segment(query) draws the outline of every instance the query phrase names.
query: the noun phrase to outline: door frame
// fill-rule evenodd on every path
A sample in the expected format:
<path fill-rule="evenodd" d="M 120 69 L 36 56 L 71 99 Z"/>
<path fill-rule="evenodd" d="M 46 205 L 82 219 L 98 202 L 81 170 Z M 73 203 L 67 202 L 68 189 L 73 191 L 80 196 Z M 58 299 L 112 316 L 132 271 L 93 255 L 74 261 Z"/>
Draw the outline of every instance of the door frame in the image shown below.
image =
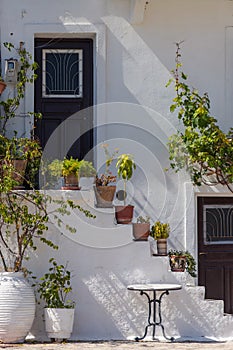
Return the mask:
<path fill-rule="evenodd" d="M 106 102 L 106 28 L 105 24 L 73 24 L 65 25 L 67 24 L 54 23 L 50 24 L 42 23 L 36 24 L 28 23 L 24 25 L 24 34 L 27 50 L 32 53 L 34 60 L 34 41 L 36 37 L 48 38 L 49 37 L 56 37 L 60 36 L 64 38 L 93 38 L 93 103 L 95 105 L 101 104 Z M 25 97 L 25 112 L 27 111 L 34 110 L 34 87 L 26 88 Z M 99 111 L 98 108 L 93 108 L 93 124 L 94 128 L 99 125 L 106 122 L 106 117 L 103 113 L 103 110 Z M 30 137 L 30 125 L 35 122 L 33 117 L 28 117 L 25 123 L 25 134 Z M 98 143 L 98 135 L 94 130 L 93 141 L 94 146 Z M 94 147 L 93 151 L 94 165 L 97 161 L 97 154 L 96 147 Z M 64 32 L 64 25 L 66 26 L 66 32 Z"/>
<path fill-rule="evenodd" d="M 198 221 L 198 225 L 197 229 L 198 239 L 198 285 L 206 287 L 206 297 L 212 299 L 217 299 L 224 300 L 224 312 L 232 314 L 233 312 L 233 299 L 232 295 L 233 263 L 232 255 L 233 251 L 233 241 L 230 240 L 226 241 L 218 241 L 218 245 L 214 243 L 210 244 L 204 242 L 203 221 L 204 223 L 203 208 L 204 205 L 217 206 L 221 206 L 230 205 L 232 211 L 233 199 L 233 195 L 228 194 L 226 195 L 222 194 L 207 196 L 204 193 L 197 197 L 197 212 L 199 213 L 200 217 L 197 217 Z M 216 274 L 221 282 L 216 286 L 215 280 Z M 203 198 L 203 201 L 198 201 L 199 198 Z M 199 265 L 201 260 L 204 265 Z M 202 220 L 200 220 L 201 216 Z"/>
<path fill-rule="evenodd" d="M 35 106 L 36 112 L 42 112 L 42 120 L 35 123 L 35 133 L 42 143 L 43 148 L 46 152 L 46 144 L 52 135 L 56 135 L 58 131 L 62 132 L 62 137 L 61 142 L 58 142 L 54 156 L 60 158 L 66 145 L 68 146 L 67 140 L 70 140 L 70 135 L 67 136 L 65 130 L 69 120 L 76 120 L 78 124 L 76 124 L 81 133 L 79 141 L 80 144 L 72 145 L 73 149 L 70 154 L 75 158 L 82 159 L 90 151 L 89 157 L 93 154 L 92 150 L 94 146 L 93 127 L 93 83 L 93 38 L 65 38 L 61 37 L 51 38 L 45 38 L 37 37 L 35 40 L 35 58 L 38 62 L 40 67 L 38 74 L 38 78 L 35 82 L 34 86 L 35 98 Z M 69 52 L 81 52 L 82 68 L 81 73 L 83 94 L 79 95 L 44 95 L 44 88 L 45 70 L 44 53 L 51 50 L 57 53 L 69 50 Z M 53 125 L 49 133 L 48 130 L 50 125 Z M 92 157 L 87 159 L 93 161 Z M 85 110 L 90 111 L 85 114 Z M 72 134 L 72 127 L 70 131 Z M 78 69 L 80 70 L 80 65 Z"/>
<path fill-rule="evenodd" d="M 184 185 L 184 196 L 185 200 L 184 219 L 184 237 L 185 249 L 189 250 L 194 257 L 197 263 L 197 272 L 199 268 L 198 263 L 199 250 L 198 252 L 198 226 L 197 205 L 197 198 L 205 196 L 206 197 L 232 197 L 232 193 L 229 193 L 227 189 L 220 186 L 214 186 L 212 187 L 204 185 L 200 187 L 194 187 L 191 182 L 186 182 Z"/>

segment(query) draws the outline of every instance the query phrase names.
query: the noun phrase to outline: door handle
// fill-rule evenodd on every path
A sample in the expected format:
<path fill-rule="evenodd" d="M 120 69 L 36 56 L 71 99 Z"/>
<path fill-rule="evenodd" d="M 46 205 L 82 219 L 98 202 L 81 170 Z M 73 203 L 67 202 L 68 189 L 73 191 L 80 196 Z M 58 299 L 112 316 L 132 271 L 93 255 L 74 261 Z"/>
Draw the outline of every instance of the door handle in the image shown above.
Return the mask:
<path fill-rule="evenodd" d="M 199 255 L 207 255 L 207 253 L 205 252 L 200 252 Z"/>

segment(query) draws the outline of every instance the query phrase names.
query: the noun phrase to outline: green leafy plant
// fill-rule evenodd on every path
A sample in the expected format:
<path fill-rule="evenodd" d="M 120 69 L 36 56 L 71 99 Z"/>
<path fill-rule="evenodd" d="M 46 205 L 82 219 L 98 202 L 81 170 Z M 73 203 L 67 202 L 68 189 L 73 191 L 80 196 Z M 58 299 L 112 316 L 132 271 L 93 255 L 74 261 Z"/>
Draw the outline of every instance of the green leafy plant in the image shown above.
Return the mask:
<path fill-rule="evenodd" d="M 5 136 L 6 130 L 7 122 L 11 119 L 15 117 L 17 109 L 18 109 L 22 100 L 24 99 L 26 86 L 28 83 L 32 84 L 37 77 L 35 72 L 38 68 L 38 64 L 32 61 L 32 56 L 24 47 L 24 43 L 22 42 L 20 43 L 20 47 L 16 48 L 13 44 L 8 42 L 4 42 L 3 44 L 5 48 L 7 48 L 9 52 L 14 51 L 18 57 L 19 61 L 18 82 L 17 80 L 15 97 L 0 101 L 0 106 L 1 104 L 4 113 L 0 116 L 1 122 L 1 134 Z M 34 118 L 41 118 L 41 113 L 30 112 L 29 114 L 34 116 Z"/>
<path fill-rule="evenodd" d="M 53 257 L 49 261 L 52 266 L 49 268 L 49 272 L 44 274 L 44 276 L 40 278 L 40 282 L 35 285 L 39 294 L 40 299 L 44 300 L 47 308 L 74 308 L 75 303 L 67 298 L 68 294 L 72 292 L 71 279 L 71 271 L 67 270 L 67 266 L 62 265 L 58 265 L 58 264 Z"/>
<path fill-rule="evenodd" d="M 25 191 L 14 191 L 9 189 L 11 185 L 12 180 L 9 175 L 4 175 L 4 187 L 1 183 L 0 192 L 0 258 L 4 271 L 19 271 L 24 269 L 23 262 L 28 259 L 30 251 L 36 251 L 38 240 L 54 249 L 58 249 L 58 246 L 54 244 L 51 240 L 46 237 L 50 222 L 56 222 L 62 232 L 64 228 L 63 223 L 63 217 L 70 214 L 71 209 L 77 209 L 86 216 L 92 218 L 96 218 L 88 210 L 84 210 L 81 206 L 75 204 L 71 201 L 54 200 L 48 195 L 40 191 L 35 190 Z M 76 233 L 76 229 L 67 224 L 64 227 L 72 233 Z M 53 204 L 53 210 L 47 208 Z"/>
<path fill-rule="evenodd" d="M 122 178 L 124 182 L 124 204 L 125 206 L 126 190 L 126 185 L 127 181 L 131 179 L 133 174 L 133 172 L 136 168 L 136 164 L 135 163 L 132 155 L 130 154 L 122 154 L 117 158 L 117 162 L 116 165 L 118 177 Z"/>
<path fill-rule="evenodd" d="M 150 232 L 150 236 L 154 238 L 155 240 L 162 239 L 167 239 L 169 237 L 170 229 L 170 225 L 167 223 L 163 223 L 159 221 L 156 221 L 152 226 Z"/>
<path fill-rule="evenodd" d="M 210 101 L 207 93 L 200 95 L 197 89 L 190 87 L 187 82 L 187 76 L 181 70 L 182 64 L 181 62 L 180 43 L 176 43 L 176 68 L 172 71 L 173 77 L 167 85 L 174 83 L 176 95 L 170 107 L 171 112 L 178 110 L 178 119 L 182 121 L 184 128 L 171 137 L 169 143 L 170 165 L 176 172 L 183 168 L 189 171 L 193 184 L 199 186 L 203 184 L 210 186 L 219 184 L 227 186 L 230 191 L 233 192 L 233 132 L 232 127 L 226 134 L 221 130 L 217 124 L 217 120 L 210 114 Z"/>
<path fill-rule="evenodd" d="M 61 177 L 62 175 L 62 161 L 58 159 L 53 160 L 51 163 L 50 162 L 47 166 L 47 169 L 50 175 L 56 177 Z"/>
<path fill-rule="evenodd" d="M 148 216 L 142 217 L 144 216 L 141 216 L 137 217 L 137 223 L 145 223 L 149 224 L 150 222 L 150 217 Z"/>
<path fill-rule="evenodd" d="M 78 159 L 74 159 L 73 157 L 68 158 L 70 159 L 65 158 L 62 163 L 62 175 L 65 177 L 69 175 L 72 175 L 79 176 L 80 161 Z"/>
<path fill-rule="evenodd" d="M 197 276 L 196 271 L 196 262 L 194 258 L 190 252 L 186 250 L 187 251 L 179 250 L 169 250 L 168 254 L 170 259 L 173 259 L 175 263 L 175 259 L 179 257 L 184 257 L 185 259 L 185 268 L 189 274 L 193 277 L 195 277 Z"/>
<path fill-rule="evenodd" d="M 15 136 L 11 139 L 6 137 L 7 125 L 9 121 L 16 116 L 16 113 L 25 96 L 26 84 L 33 84 L 33 83 L 37 76 L 35 72 L 38 67 L 37 63 L 32 61 L 32 56 L 24 47 L 24 43 L 21 42 L 18 49 L 11 43 L 5 42 L 3 45 L 7 48 L 9 52 L 14 51 L 18 57 L 19 64 L 18 77 L 14 95 L 14 97 L 5 99 L 0 101 L 1 110 L 0 121 L 0 133 L 1 137 L 0 144 L 0 157 L 8 162 L 12 159 L 23 159 L 28 161 L 26 172 L 27 176 L 26 177 L 28 187 L 33 187 L 35 183 L 35 177 L 38 171 L 41 155 L 41 151 L 39 143 L 34 139 L 33 128 L 31 130 L 29 137 L 17 137 L 17 133 L 15 130 Z M 40 113 L 31 112 L 27 115 L 32 115 L 36 119 L 41 117 Z M 13 174 L 14 169 L 12 165 L 10 170 Z"/>
<path fill-rule="evenodd" d="M 95 177 L 96 175 L 96 170 L 93 165 L 92 162 L 86 161 L 87 160 L 82 160 L 80 161 L 79 176 L 82 177 Z"/>

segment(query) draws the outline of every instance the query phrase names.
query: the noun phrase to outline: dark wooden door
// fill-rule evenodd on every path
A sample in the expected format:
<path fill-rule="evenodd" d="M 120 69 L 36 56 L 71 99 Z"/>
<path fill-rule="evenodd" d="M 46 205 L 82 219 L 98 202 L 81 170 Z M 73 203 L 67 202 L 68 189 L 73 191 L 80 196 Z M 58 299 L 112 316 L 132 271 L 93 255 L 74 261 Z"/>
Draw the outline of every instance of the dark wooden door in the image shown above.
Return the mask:
<path fill-rule="evenodd" d="M 198 197 L 198 256 L 199 278 L 199 285 L 206 286 L 206 299 L 219 299 L 224 300 L 224 312 L 233 314 L 233 197 Z"/>
<path fill-rule="evenodd" d="M 92 39 L 35 38 L 35 61 L 39 64 L 39 68 L 37 72 L 38 78 L 35 82 L 35 112 L 41 112 L 43 116 L 41 120 L 37 121 L 35 125 L 35 134 L 39 139 L 43 148 L 54 131 L 60 126 L 59 132 L 56 138 L 53 139 L 51 154 L 51 158 L 63 158 L 63 156 L 72 156 L 79 159 L 84 158 L 89 151 L 93 148 L 93 119 L 92 110 L 87 108 L 93 105 L 93 44 Z M 68 145 L 71 139 L 73 143 L 72 146 L 64 152 L 64 148 Z M 90 153 L 88 159 L 91 160 Z"/>

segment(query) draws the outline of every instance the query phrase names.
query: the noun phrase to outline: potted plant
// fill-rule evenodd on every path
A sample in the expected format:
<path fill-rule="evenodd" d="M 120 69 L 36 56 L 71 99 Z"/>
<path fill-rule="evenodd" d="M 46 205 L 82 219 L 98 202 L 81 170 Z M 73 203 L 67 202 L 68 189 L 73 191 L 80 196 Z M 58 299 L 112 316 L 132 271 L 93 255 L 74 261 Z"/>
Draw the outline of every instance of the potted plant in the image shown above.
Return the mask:
<path fill-rule="evenodd" d="M 149 216 L 143 217 L 144 216 L 140 216 L 137 218 L 137 222 L 132 224 L 133 230 L 133 236 L 135 241 L 147 241 L 150 234 L 150 218 Z"/>
<path fill-rule="evenodd" d="M 131 179 L 133 172 L 136 168 L 136 164 L 135 163 L 132 155 L 130 154 L 123 154 L 118 157 L 116 165 L 118 176 L 120 179 L 121 177 L 124 182 L 124 189 L 123 193 L 124 193 L 123 197 L 124 201 L 124 205 L 121 205 L 115 206 L 115 214 L 116 222 L 119 224 L 128 224 L 132 222 L 134 206 L 130 205 L 126 205 L 126 187 L 127 181 Z"/>
<path fill-rule="evenodd" d="M 167 223 L 163 223 L 159 221 L 156 221 L 152 227 L 151 226 L 150 236 L 156 240 L 157 244 L 157 254 L 160 255 L 167 255 L 167 238 L 169 237 L 170 229 L 170 225 Z"/>
<path fill-rule="evenodd" d="M 82 190 L 88 190 L 92 188 L 95 181 L 96 175 L 96 170 L 93 165 L 92 162 L 88 161 L 87 161 L 83 159 L 83 160 L 80 161 L 79 178 L 79 184 Z"/>
<path fill-rule="evenodd" d="M 196 277 L 196 262 L 194 258 L 191 254 L 190 252 L 181 250 L 169 250 L 169 260 L 172 273 L 173 272 L 183 272 L 186 270 L 192 277 Z"/>
<path fill-rule="evenodd" d="M 41 167 L 42 171 L 41 172 L 43 176 L 43 184 L 44 188 L 50 188 L 61 189 L 62 186 L 64 181 L 62 175 L 62 161 L 58 159 L 54 159 L 52 162 L 46 161 L 43 158 L 43 163 Z"/>
<path fill-rule="evenodd" d="M 104 149 L 105 157 L 105 173 L 101 174 L 99 175 L 101 176 L 96 176 L 95 186 L 94 187 L 93 186 L 96 200 L 96 206 L 102 208 L 110 208 L 113 206 L 112 204 L 114 197 L 116 189 L 115 185 L 112 184 L 116 182 L 116 176 L 112 174 L 111 170 L 110 172 L 110 167 L 114 159 L 118 152 L 118 149 L 116 149 L 111 153 L 108 148 L 108 144 L 103 144 L 102 147 Z"/>
<path fill-rule="evenodd" d="M 47 165 L 48 172 L 52 177 L 53 178 L 48 180 L 53 182 L 55 178 L 56 180 L 62 176 L 64 179 L 64 186 L 61 187 L 61 189 L 66 190 L 78 190 L 80 189 L 79 184 L 79 174 L 80 162 L 78 159 L 74 159 L 73 157 L 68 158 L 64 158 L 62 161 L 57 159 L 53 160 L 52 162 Z"/>
<path fill-rule="evenodd" d="M 23 264 L 24 260 L 28 258 L 28 253 L 32 250 L 36 249 L 36 240 L 38 239 L 52 247 L 57 248 L 53 243 L 45 238 L 44 233 L 47 229 L 48 216 L 46 210 L 46 199 L 44 195 L 37 191 L 14 191 L 9 188 L 12 186 L 12 177 L 7 175 L 7 164 L 4 165 L 5 175 L 0 177 L 0 208 L 1 212 L 0 223 L 0 255 L 1 261 L 0 284 L 0 342 L 22 342 L 26 336 L 30 329 L 34 319 L 35 309 L 35 299 L 33 290 L 25 278 L 25 274 L 26 270 Z"/>
<path fill-rule="evenodd" d="M 36 70 L 38 66 L 36 62 L 32 62 L 32 55 L 23 47 L 23 43 L 20 43 L 19 49 L 16 49 L 13 44 L 6 42 L 3 45 L 10 51 L 15 51 L 19 58 L 19 62 L 20 68 L 18 72 L 18 77 L 14 97 L 5 99 L 0 101 L 1 111 L 0 117 L 1 121 L 0 125 L 1 143 L 4 141 L 4 147 L 0 149 L 1 164 L 6 163 L 10 163 L 11 167 L 8 168 L 15 183 L 15 187 L 22 188 L 24 180 L 25 169 L 27 168 L 27 177 L 28 183 L 31 182 L 30 186 L 32 186 L 34 179 L 39 167 L 39 159 L 41 155 L 38 142 L 33 139 L 33 130 L 31 130 L 31 137 L 22 137 L 18 138 L 16 130 L 13 138 L 7 138 L 6 133 L 7 125 L 10 120 L 16 116 L 16 113 L 25 95 L 26 84 L 32 84 L 36 78 L 35 70 Z M 40 118 L 42 114 L 31 112 L 29 114 L 34 116 L 35 119 Z"/>
<path fill-rule="evenodd" d="M 69 270 L 67 270 L 67 266 L 62 265 L 58 265 L 58 264 L 53 257 L 49 261 L 51 265 L 49 272 L 45 273 L 36 286 L 38 292 L 41 300 L 45 301 L 45 307 L 44 311 L 45 317 L 45 327 L 48 337 L 55 340 L 57 339 L 59 340 L 68 339 L 71 335 L 73 327 L 75 306 L 75 302 L 67 298 L 72 291 L 71 280 L 71 274 Z"/>
<path fill-rule="evenodd" d="M 68 158 L 65 158 L 62 163 L 62 175 L 64 178 L 65 184 L 63 188 L 62 186 L 62 189 L 69 190 L 78 190 L 80 189 L 79 184 L 79 173 L 80 163 L 78 159 L 74 159 L 73 157 Z"/>
<path fill-rule="evenodd" d="M 39 143 L 35 140 L 27 138 L 17 138 L 15 135 L 11 140 L 2 135 L 0 135 L 0 145 L 4 144 L 3 148 L 0 146 L 1 158 L 1 170 L 6 163 L 7 165 L 8 176 L 10 174 L 14 183 L 13 189 L 23 189 L 25 180 L 28 180 L 28 182 L 32 182 L 34 173 L 33 175 L 32 173 L 35 167 L 37 169 L 36 165 L 39 161 L 41 156 L 41 149 Z M 27 174 L 25 178 L 26 167 L 27 169 Z"/>

